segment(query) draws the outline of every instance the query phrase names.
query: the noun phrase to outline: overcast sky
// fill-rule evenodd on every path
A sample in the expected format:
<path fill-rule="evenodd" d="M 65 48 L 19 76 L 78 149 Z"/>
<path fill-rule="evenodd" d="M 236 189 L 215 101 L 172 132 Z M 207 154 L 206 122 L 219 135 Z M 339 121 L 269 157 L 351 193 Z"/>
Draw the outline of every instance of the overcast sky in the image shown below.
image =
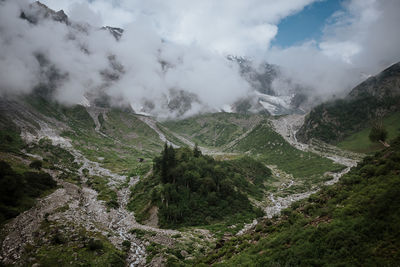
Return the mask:
<path fill-rule="evenodd" d="M 19 19 L 19 8 L 26 9 L 30 0 L 9 0 L 0 4 L 0 91 L 28 91 L 40 75 L 37 62 L 32 55 L 38 52 L 46 53 L 58 69 L 68 75 L 58 91 L 60 98 L 72 103 L 77 101 L 90 89 L 102 87 L 102 81 L 99 72 L 109 67 L 108 55 L 116 55 L 125 68 L 125 76 L 109 88 L 109 93 L 132 101 L 170 97 L 169 89 L 178 88 L 199 96 L 199 101 L 215 107 L 232 102 L 248 93 L 249 86 L 238 74 L 238 69 L 224 59 L 227 54 L 251 57 L 255 62 L 265 61 L 279 65 L 284 75 L 309 88 L 315 95 L 325 98 L 348 91 L 359 82 L 400 60 L 400 0 L 199 0 L 41 0 L 53 10 L 63 9 L 72 21 L 89 23 L 97 28 L 105 25 L 121 27 L 127 30 L 119 43 L 103 32 L 92 30 L 86 35 L 50 21 L 43 22 L 34 27 Z M 165 71 L 160 68 L 159 59 L 168 61 L 173 67 Z M 274 85 L 277 92 L 286 85 L 277 81 Z M 91 52 L 82 55 L 82 47 Z M 75 38 L 66 38 L 72 34 Z"/>
<path fill-rule="evenodd" d="M 400 59 L 400 35 L 398 29 L 400 22 L 400 1 L 396 0 L 229 0 L 204 0 L 200 1 L 174 0 L 44 0 L 46 4 L 56 9 L 63 9 L 74 19 L 88 20 L 99 25 L 111 25 L 123 27 L 138 21 L 145 21 L 152 26 L 163 39 L 180 44 L 199 46 L 223 54 L 231 54 L 247 56 L 286 66 L 292 74 L 301 77 L 308 73 L 315 73 L 328 83 L 340 79 L 343 83 L 335 83 L 332 87 L 347 88 L 367 76 L 375 73 Z M 350 73 L 356 77 L 325 76 L 320 70 L 332 72 L 336 75 Z M 315 74 L 304 78 L 306 83 L 315 78 Z M 329 86 L 320 90 L 324 92 L 335 89 Z"/>

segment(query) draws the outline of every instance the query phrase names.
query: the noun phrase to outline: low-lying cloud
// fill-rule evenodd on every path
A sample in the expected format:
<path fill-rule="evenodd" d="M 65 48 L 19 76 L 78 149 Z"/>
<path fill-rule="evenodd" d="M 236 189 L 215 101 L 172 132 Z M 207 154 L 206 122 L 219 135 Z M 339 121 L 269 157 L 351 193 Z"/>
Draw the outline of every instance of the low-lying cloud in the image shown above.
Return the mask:
<path fill-rule="evenodd" d="M 307 93 L 323 99 L 342 94 L 371 74 L 375 74 L 392 63 L 400 61 L 400 37 L 398 33 L 400 2 L 396 0 L 350 0 L 344 3 L 343 10 L 334 14 L 326 25 L 322 40 L 309 40 L 299 45 L 283 48 L 271 46 L 271 42 L 279 30 L 278 25 L 280 20 L 301 10 L 315 0 L 288 1 L 272 1 L 258 0 L 236 1 L 224 0 L 220 1 L 152 0 L 145 1 L 135 0 L 110 1 L 106 0 L 44 0 L 53 9 L 64 9 L 68 15 L 71 25 L 55 21 L 39 11 L 37 5 L 28 0 L 0 1 L 0 92 L 5 93 L 29 93 L 35 87 L 46 84 L 56 88 L 54 94 L 57 100 L 73 104 L 81 102 L 86 94 L 102 92 L 110 96 L 116 102 L 130 103 L 136 111 L 151 111 L 154 115 L 167 116 L 187 115 L 206 110 L 215 110 L 246 96 L 251 90 L 249 83 L 241 77 L 238 65 L 226 59 L 226 55 L 231 54 L 251 57 L 255 63 L 266 61 L 280 66 L 281 76 L 271 85 L 277 94 L 287 94 L 298 85 L 307 89 Z M 118 40 L 106 30 L 100 28 L 105 25 L 124 27 L 123 36 Z M 35 24 L 20 18 L 22 10 L 27 16 L 42 17 Z M 190 101 L 179 106 L 173 98 Z"/>
<path fill-rule="evenodd" d="M 81 22 L 68 25 L 58 22 L 39 13 L 40 8 L 35 4 L 31 8 L 26 1 L 7 1 L 0 4 L 0 16 L 1 47 L 0 56 L 0 87 L 2 92 L 9 93 L 30 92 L 34 86 L 45 83 L 49 76 L 53 78 L 51 71 L 57 74 L 56 81 L 51 84 L 57 88 L 54 94 L 57 100 L 73 104 L 81 102 L 86 94 L 100 91 L 116 99 L 123 99 L 125 103 L 130 103 L 140 112 L 145 102 L 152 102 L 152 112 L 159 115 L 165 115 L 168 102 L 176 93 L 182 91 L 193 97 L 189 102 L 194 102 L 190 109 L 215 110 L 228 103 L 232 103 L 242 96 L 246 95 L 249 89 L 248 83 L 239 76 L 239 67 L 223 57 L 194 45 L 188 46 L 175 44 L 161 39 L 148 21 L 144 20 L 127 25 L 121 38 L 117 40 L 108 31 Z M 35 25 L 20 18 L 21 10 L 29 17 L 43 16 Z M 82 12 L 91 13 L 87 10 Z"/>
<path fill-rule="evenodd" d="M 313 94 L 325 100 L 335 95 L 342 95 L 369 76 L 376 74 L 392 64 L 400 61 L 400 36 L 398 28 L 400 24 L 400 1 L 394 0 L 352 0 L 344 3 L 344 9 L 336 13 L 331 17 L 330 21 L 325 27 L 323 36 L 321 41 L 311 40 L 302 44 L 283 49 L 274 47 L 268 51 L 267 60 L 282 67 L 287 76 L 312 90 Z"/>

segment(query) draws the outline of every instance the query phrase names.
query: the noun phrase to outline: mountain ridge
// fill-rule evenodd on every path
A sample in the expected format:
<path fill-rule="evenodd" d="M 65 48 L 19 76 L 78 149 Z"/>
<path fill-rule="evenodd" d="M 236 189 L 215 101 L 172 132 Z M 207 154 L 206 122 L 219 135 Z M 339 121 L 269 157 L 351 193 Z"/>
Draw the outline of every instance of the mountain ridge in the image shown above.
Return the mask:
<path fill-rule="evenodd" d="M 307 116 L 303 125 L 297 133 L 297 138 L 303 142 L 307 142 L 314 138 L 330 143 L 334 144 L 348 136 L 366 127 L 373 119 L 380 119 L 400 109 L 400 62 L 393 65 L 374 76 L 361 83 L 352 90 L 346 98 L 328 102 L 313 108 Z"/>

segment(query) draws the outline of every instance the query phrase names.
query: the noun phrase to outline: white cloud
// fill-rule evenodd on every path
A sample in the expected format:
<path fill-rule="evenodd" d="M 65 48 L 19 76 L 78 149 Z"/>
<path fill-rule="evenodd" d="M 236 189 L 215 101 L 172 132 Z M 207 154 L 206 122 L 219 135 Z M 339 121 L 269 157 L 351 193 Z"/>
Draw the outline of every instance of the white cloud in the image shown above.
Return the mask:
<path fill-rule="evenodd" d="M 326 27 L 321 42 L 312 41 L 284 49 L 269 46 L 279 29 L 277 24 L 283 18 L 301 10 L 314 0 L 285 1 L 259 0 L 236 1 L 228 0 L 210 0 L 198 1 L 176 0 L 125 0 L 117 1 L 95 0 L 89 2 L 85 0 L 44 0 L 51 8 L 65 10 L 73 21 L 87 21 L 95 25 L 123 26 L 125 31 L 120 41 L 116 41 L 107 31 L 91 28 L 84 32 L 50 20 L 42 20 L 35 26 L 19 18 L 21 8 L 27 10 L 29 0 L 10 1 L 0 2 L 0 92 L 28 92 L 45 76 L 34 54 L 41 53 L 46 55 L 51 63 L 63 76 L 56 93 L 58 99 L 70 103 L 78 103 L 85 93 L 101 89 L 116 99 L 122 99 L 141 107 L 150 98 L 156 103 L 154 113 L 166 114 L 166 100 L 173 97 L 170 90 L 182 90 L 196 95 L 201 104 L 195 104 L 190 112 L 221 107 L 232 102 L 248 93 L 249 85 L 240 77 L 238 68 L 222 56 L 228 53 L 247 55 L 281 65 L 284 74 L 295 82 L 310 88 L 311 92 L 325 98 L 349 88 L 361 80 L 360 73 L 375 73 L 391 63 L 400 60 L 400 37 L 398 33 L 400 0 L 352 0 L 347 2 L 342 12 L 336 13 Z M 123 73 L 118 81 L 106 83 L 100 72 L 111 68 L 108 58 L 113 54 L 123 66 Z M 288 91 L 286 82 L 274 82 L 275 90 Z M 163 69 L 159 61 L 169 62 L 168 67 Z"/>
<path fill-rule="evenodd" d="M 250 54 L 255 55 L 268 49 L 270 42 L 275 36 L 277 32 L 276 24 L 283 18 L 301 10 L 307 5 L 317 0 L 239 0 L 235 1 L 227 0 L 206 0 L 198 1 L 176 0 L 123 0 L 117 1 L 95 0 L 89 2 L 90 9 L 101 15 L 106 25 L 124 27 L 129 24 L 145 18 L 151 22 L 161 37 L 170 41 L 187 45 L 195 44 L 225 54 Z M 68 14 L 73 12 L 72 6 L 77 3 L 84 3 L 86 0 L 44 0 L 45 3 L 52 7 L 65 9 Z"/>
<path fill-rule="evenodd" d="M 352 0 L 345 2 L 343 10 L 334 14 L 324 30 L 324 34 L 321 42 L 312 41 L 285 49 L 273 48 L 268 51 L 268 59 L 272 62 L 282 66 L 289 77 L 299 81 L 316 92 L 314 93 L 326 99 L 335 94 L 346 92 L 364 79 L 366 74 L 375 74 L 394 63 L 400 61 L 400 37 L 398 28 L 400 24 L 400 0 Z"/>

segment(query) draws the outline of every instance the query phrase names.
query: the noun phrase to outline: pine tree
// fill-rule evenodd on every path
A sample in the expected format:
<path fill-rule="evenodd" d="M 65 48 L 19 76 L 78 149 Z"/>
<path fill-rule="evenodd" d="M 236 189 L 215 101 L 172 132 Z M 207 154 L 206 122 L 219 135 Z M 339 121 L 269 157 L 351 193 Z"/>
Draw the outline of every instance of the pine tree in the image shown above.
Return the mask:
<path fill-rule="evenodd" d="M 196 142 L 195 145 L 193 153 L 194 157 L 198 158 L 199 157 L 202 155 L 201 151 L 198 147 L 198 145 Z"/>

